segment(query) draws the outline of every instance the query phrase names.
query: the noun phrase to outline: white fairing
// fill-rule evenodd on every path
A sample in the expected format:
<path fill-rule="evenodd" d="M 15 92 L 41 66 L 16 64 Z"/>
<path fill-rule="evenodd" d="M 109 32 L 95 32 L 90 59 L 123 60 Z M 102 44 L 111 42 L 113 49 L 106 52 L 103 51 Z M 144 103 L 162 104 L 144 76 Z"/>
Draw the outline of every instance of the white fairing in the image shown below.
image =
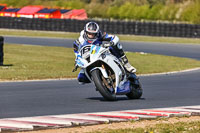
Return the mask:
<path fill-rule="evenodd" d="M 85 73 L 90 80 L 92 79 L 88 76 L 91 75 L 87 73 L 86 68 L 90 66 L 92 64 L 98 61 L 102 61 L 112 68 L 115 74 L 116 82 L 115 93 L 117 93 L 117 87 L 121 88 L 119 87 L 122 85 L 123 85 L 126 80 L 126 77 L 123 78 L 123 81 L 122 79 L 122 75 L 124 70 L 120 70 L 124 68 L 122 66 L 120 69 L 119 65 L 121 65 L 120 61 L 114 56 L 110 53 L 109 48 L 105 48 L 100 46 L 94 45 L 89 45 L 91 46 L 86 46 L 81 49 L 83 51 L 79 57 L 78 60 L 77 64 L 85 71 Z M 106 68 L 98 67 L 93 67 L 90 72 L 95 69 L 99 69 L 105 78 L 108 78 L 108 75 L 105 69 Z M 88 61 L 89 60 L 91 61 Z"/>

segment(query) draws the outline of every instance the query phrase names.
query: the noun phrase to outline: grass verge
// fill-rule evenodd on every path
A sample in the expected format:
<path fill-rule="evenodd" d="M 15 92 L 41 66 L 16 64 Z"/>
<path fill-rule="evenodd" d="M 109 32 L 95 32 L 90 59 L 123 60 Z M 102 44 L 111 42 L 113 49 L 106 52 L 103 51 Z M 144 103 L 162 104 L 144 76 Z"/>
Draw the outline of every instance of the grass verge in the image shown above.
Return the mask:
<path fill-rule="evenodd" d="M 72 70 L 74 67 L 74 62 L 75 56 L 72 48 L 54 47 L 41 46 L 23 45 L 5 44 L 4 49 L 4 66 L 0 66 L 0 80 L 22 80 L 41 79 L 64 78 L 72 78 L 78 76 L 78 71 L 72 74 Z M 150 54 L 146 54 L 134 53 L 129 52 L 127 55 L 129 59 L 131 64 L 137 68 L 138 70 L 137 74 L 143 74 L 156 73 L 174 71 L 188 69 L 198 67 L 200 67 L 200 61 L 195 60 L 191 59 L 166 56 Z"/>
<path fill-rule="evenodd" d="M 194 38 L 184 38 L 166 37 L 160 37 L 144 36 L 126 35 L 118 35 L 120 39 L 120 40 L 127 41 L 132 41 L 149 42 L 157 42 L 174 43 L 191 44 L 199 44 L 200 46 L 200 39 Z M 78 38 L 79 34 L 79 33 L 61 32 L 55 32 L 41 31 L 37 31 L 19 30 L 1 29 L 0 30 L 0 35 L 6 35 L 23 36 L 41 37 L 51 37 L 68 38 L 74 39 Z"/>
<path fill-rule="evenodd" d="M 103 130 L 94 132 L 91 133 L 199 133 L 200 131 L 200 121 L 196 121 L 192 122 L 182 122 L 172 123 L 164 124 L 166 123 L 157 124 L 154 126 L 148 126 L 144 128 L 137 128 L 133 129 L 129 128 L 125 129 L 119 129 L 115 130 L 111 129 L 105 130 L 107 129 Z"/>
<path fill-rule="evenodd" d="M 160 118 L 149 120 L 130 121 L 124 122 L 115 122 L 107 124 L 92 125 L 86 126 L 71 127 L 69 128 L 51 129 L 35 131 L 21 132 L 24 133 L 199 133 L 200 129 L 200 116 L 191 116 L 189 117 L 176 117 L 164 118 Z"/>

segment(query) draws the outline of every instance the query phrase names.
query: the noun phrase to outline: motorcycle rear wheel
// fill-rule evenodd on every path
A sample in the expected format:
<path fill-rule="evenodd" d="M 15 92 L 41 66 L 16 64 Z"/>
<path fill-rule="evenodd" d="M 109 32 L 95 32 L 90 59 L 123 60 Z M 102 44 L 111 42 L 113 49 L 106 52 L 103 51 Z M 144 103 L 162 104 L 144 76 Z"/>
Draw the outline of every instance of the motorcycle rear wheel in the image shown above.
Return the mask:
<path fill-rule="evenodd" d="M 142 96 L 143 92 L 143 90 L 140 83 L 138 84 L 134 84 L 132 80 L 131 82 L 130 84 L 131 90 L 132 91 L 127 94 L 125 95 L 130 99 L 138 99 Z"/>
<path fill-rule="evenodd" d="M 114 91 L 110 91 L 110 88 L 107 88 L 105 84 L 104 83 L 102 78 L 104 78 L 102 74 L 99 69 L 95 69 L 97 70 L 93 70 L 91 74 L 96 87 L 100 93 L 104 98 L 106 100 L 111 101 L 115 101 L 116 99 L 116 93 L 115 95 Z"/>

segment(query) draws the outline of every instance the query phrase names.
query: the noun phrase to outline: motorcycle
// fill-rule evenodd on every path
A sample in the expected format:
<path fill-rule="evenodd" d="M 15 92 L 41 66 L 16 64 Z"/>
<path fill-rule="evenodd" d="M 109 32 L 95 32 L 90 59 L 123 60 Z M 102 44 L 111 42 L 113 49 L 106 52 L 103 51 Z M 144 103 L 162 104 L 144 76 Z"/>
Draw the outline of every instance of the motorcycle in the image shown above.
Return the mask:
<path fill-rule="evenodd" d="M 109 47 L 103 47 L 103 45 L 95 45 L 91 44 L 93 45 L 87 45 L 81 48 L 80 50 L 80 54 L 77 56 L 76 61 L 75 69 L 72 71 L 76 71 L 78 67 L 82 68 L 82 69 L 89 80 L 90 82 L 94 82 L 97 91 L 99 91 L 102 96 L 107 100 L 112 101 L 117 100 L 117 95 L 125 95 L 130 99 L 138 99 L 142 96 L 143 90 L 139 81 L 139 79 L 134 73 L 130 73 L 126 71 L 118 58 L 117 58 L 110 52 Z"/>

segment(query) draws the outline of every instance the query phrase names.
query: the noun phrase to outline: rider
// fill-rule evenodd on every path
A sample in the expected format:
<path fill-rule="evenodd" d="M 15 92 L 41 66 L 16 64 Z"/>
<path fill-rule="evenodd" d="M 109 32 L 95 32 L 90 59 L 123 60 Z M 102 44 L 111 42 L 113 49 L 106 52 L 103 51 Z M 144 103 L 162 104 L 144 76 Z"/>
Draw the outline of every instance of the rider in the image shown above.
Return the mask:
<path fill-rule="evenodd" d="M 122 47 L 119 42 L 119 38 L 118 37 L 114 35 L 110 35 L 106 33 L 101 34 L 103 33 L 99 30 L 99 27 L 97 23 L 93 22 L 89 22 L 85 25 L 84 30 L 81 31 L 80 36 L 76 41 L 75 40 L 73 45 L 74 49 L 74 52 L 77 58 L 77 55 L 79 55 L 79 52 L 80 48 L 86 45 L 97 44 L 102 44 L 103 41 L 106 41 L 110 43 L 104 44 L 103 44 L 105 47 L 109 47 L 112 54 L 118 58 L 121 62 L 126 70 L 131 73 L 135 73 L 136 71 L 136 69 L 132 66 L 130 64 L 122 48 Z M 84 83 L 90 83 L 90 82 L 84 73 L 84 72 L 81 68 L 81 70 L 78 76 L 78 81 Z"/>

